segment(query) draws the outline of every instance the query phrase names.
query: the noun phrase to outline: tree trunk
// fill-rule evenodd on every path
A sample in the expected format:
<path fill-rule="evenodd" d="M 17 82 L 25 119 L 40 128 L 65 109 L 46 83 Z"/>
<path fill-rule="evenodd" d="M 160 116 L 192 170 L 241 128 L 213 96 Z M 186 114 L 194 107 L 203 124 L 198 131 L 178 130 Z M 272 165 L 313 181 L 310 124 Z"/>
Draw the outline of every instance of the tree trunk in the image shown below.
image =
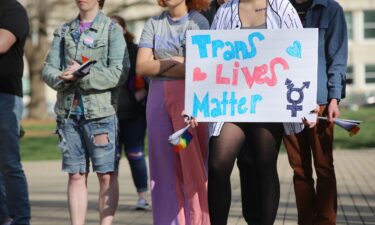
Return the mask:
<path fill-rule="evenodd" d="M 30 73 L 30 102 L 28 106 L 29 112 L 28 117 L 35 119 L 44 119 L 48 117 L 48 113 L 45 95 L 45 85 L 42 79 L 42 71 L 44 63 L 44 59 L 49 47 L 47 40 L 46 35 L 40 35 L 39 42 L 36 46 L 32 46 L 30 39 L 26 42 L 25 53 L 29 63 Z"/>
<path fill-rule="evenodd" d="M 77 10 L 73 2 L 69 0 L 19 0 L 25 4 L 29 15 L 30 29 L 31 38 L 28 38 L 25 48 L 25 54 L 29 64 L 30 73 L 30 102 L 28 106 L 29 111 L 28 118 L 43 119 L 48 117 L 47 105 L 46 101 L 45 92 L 46 87 L 42 79 L 41 73 L 43 68 L 45 58 L 47 52 L 50 47 L 50 43 L 47 39 L 48 34 L 47 29 L 50 23 L 56 20 L 66 20 L 65 16 L 71 17 L 72 10 Z M 153 1 L 147 0 L 131 1 L 130 3 L 126 0 L 124 4 L 122 1 L 118 1 L 118 6 L 112 7 L 112 11 L 118 13 L 123 9 L 128 8 L 126 7 L 140 4 L 147 4 Z"/>

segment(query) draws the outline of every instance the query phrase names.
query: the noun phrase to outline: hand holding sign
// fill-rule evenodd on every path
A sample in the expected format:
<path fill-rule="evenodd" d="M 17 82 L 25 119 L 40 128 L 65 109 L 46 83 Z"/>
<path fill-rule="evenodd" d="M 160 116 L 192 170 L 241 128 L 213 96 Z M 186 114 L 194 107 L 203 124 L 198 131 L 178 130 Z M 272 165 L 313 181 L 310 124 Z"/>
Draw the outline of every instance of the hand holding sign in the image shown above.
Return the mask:
<path fill-rule="evenodd" d="M 317 78 L 317 61 L 318 29 L 307 29 L 297 30 L 239 30 L 235 32 L 228 30 L 196 30 L 187 32 L 187 37 L 185 106 L 186 112 L 194 117 L 199 121 L 206 122 L 292 122 L 300 123 L 304 117 L 315 120 L 309 111 L 316 106 Z"/>

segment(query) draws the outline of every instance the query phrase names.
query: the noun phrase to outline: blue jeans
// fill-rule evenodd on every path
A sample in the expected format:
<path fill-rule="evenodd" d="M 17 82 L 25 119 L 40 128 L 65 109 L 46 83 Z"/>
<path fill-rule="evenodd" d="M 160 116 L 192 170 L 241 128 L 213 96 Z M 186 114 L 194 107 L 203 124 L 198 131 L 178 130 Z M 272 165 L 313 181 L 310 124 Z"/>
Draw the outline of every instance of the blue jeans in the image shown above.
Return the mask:
<path fill-rule="evenodd" d="M 6 202 L 6 193 L 3 178 L 2 174 L 0 172 L 0 222 L 8 218 L 9 216 L 9 214 Z"/>
<path fill-rule="evenodd" d="M 69 173 L 89 173 L 89 164 L 91 160 L 94 172 L 102 173 L 113 172 L 117 171 L 118 165 L 118 159 L 116 149 L 116 141 L 118 125 L 117 117 L 114 115 L 107 117 L 89 120 L 84 119 L 83 117 L 71 116 L 71 118 L 65 119 L 57 118 L 57 124 L 58 132 L 60 139 L 59 147 L 62 153 L 62 170 Z M 105 144 L 99 144 L 95 143 L 95 136 L 105 134 L 106 134 L 109 142 Z"/>
<path fill-rule="evenodd" d="M 146 128 L 146 118 L 144 114 L 137 116 L 139 117 L 128 119 L 120 119 L 119 122 L 120 126 L 119 143 L 120 144 L 119 148 L 120 154 L 124 146 L 124 151 L 129 163 L 132 175 L 133 181 L 136 187 L 138 193 L 148 191 L 148 186 L 147 182 L 148 180 L 147 171 L 147 167 L 144 152 L 144 143 Z"/>
<path fill-rule="evenodd" d="M 0 93 L 0 172 L 3 176 L 3 181 L 7 199 L 6 201 L 10 216 L 13 220 L 12 224 L 23 225 L 30 225 L 30 208 L 27 182 L 21 163 L 19 141 L 20 122 L 22 114 L 22 98 L 14 95 Z"/>

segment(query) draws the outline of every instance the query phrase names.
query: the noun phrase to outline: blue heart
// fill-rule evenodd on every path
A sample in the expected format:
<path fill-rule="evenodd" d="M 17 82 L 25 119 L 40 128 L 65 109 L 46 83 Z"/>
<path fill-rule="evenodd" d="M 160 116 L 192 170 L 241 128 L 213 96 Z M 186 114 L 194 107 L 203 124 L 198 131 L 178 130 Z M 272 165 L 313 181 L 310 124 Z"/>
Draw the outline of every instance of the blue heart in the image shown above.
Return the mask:
<path fill-rule="evenodd" d="M 288 47 L 286 50 L 286 51 L 289 55 L 293 57 L 302 58 L 301 45 L 299 41 L 294 41 L 292 46 Z"/>

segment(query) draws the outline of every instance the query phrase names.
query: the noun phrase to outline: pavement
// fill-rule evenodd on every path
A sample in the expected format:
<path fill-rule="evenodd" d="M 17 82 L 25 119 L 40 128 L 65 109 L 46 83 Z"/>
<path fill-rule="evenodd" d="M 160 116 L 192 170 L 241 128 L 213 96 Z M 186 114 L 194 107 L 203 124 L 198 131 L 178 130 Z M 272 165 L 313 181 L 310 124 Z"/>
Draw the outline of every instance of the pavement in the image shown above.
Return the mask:
<path fill-rule="evenodd" d="M 338 209 L 337 224 L 356 225 L 375 225 L 375 149 L 371 150 L 336 150 L 334 154 L 338 191 Z M 32 213 L 32 225 L 69 225 L 69 217 L 66 194 L 67 175 L 60 170 L 61 165 L 60 161 L 36 161 L 23 163 L 28 180 Z M 114 225 L 152 225 L 152 210 L 140 211 L 135 211 L 137 197 L 127 160 L 121 160 L 119 179 L 120 185 L 120 198 L 118 210 L 115 216 Z M 288 163 L 286 153 L 279 153 L 278 168 L 280 178 L 281 194 L 276 224 L 281 225 L 297 224 L 297 214 L 292 179 L 292 171 Z M 236 166 L 232 175 L 232 201 L 228 225 L 247 225 L 242 217 L 239 178 Z M 91 173 L 88 180 L 89 200 L 86 225 L 95 225 L 99 224 L 97 208 L 98 185 L 97 176 Z"/>

